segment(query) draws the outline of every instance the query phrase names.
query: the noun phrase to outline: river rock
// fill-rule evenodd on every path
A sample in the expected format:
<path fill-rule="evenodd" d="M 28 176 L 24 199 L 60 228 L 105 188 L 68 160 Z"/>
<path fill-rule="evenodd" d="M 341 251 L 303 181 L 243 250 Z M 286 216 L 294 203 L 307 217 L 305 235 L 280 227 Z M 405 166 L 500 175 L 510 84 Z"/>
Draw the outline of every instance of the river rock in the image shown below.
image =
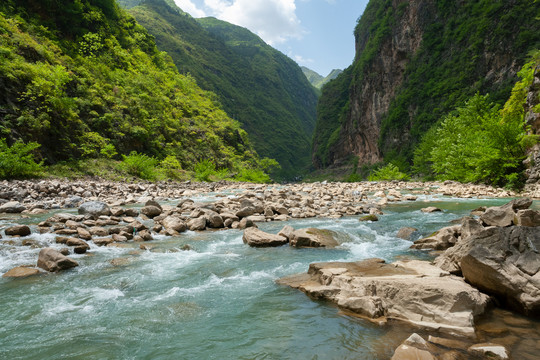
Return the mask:
<path fill-rule="evenodd" d="M 442 212 L 442 210 L 436 207 L 425 207 L 427 208 L 422 208 L 421 211 L 425 213 Z"/>
<path fill-rule="evenodd" d="M 38 259 L 37 266 L 47 271 L 51 272 L 55 272 L 72 268 L 78 266 L 78 263 L 74 260 L 70 258 L 65 256 L 58 251 L 52 248 L 45 248 L 40 251 Z"/>
<path fill-rule="evenodd" d="M 96 238 L 94 239 L 93 240 L 94 244 L 95 244 L 98 246 L 106 246 L 114 242 L 112 238 Z"/>
<path fill-rule="evenodd" d="M 405 228 L 401 228 L 395 236 L 404 240 L 410 240 L 412 236 L 418 229 L 410 227 L 403 227 Z"/>
<path fill-rule="evenodd" d="M 11 269 L 2 275 L 2 277 L 7 278 L 22 278 L 30 276 L 39 274 L 39 270 L 34 268 L 22 267 L 16 267 L 12 269 Z"/>
<path fill-rule="evenodd" d="M 187 228 L 188 227 L 190 231 L 202 231 L 206 229 L 207 218 L 205 216 L 201 216 L 201 217 L 189 220 L 187 224 Z"/>
<path fill-rule="evenodd" d="M 425 250 L 445 250 L 455 245 L 458 240 L 460 233 L 461 226 L 457 225 L 454 226 L 446 227 L 437 231 L 428 237 L 417 240 L 414 243 L 411 247 L 412 249 Z"/>
<path fill-rule="evenodd" d="M 540 211 L 533 210 L 529 209 L 523 209 L 525 210 L 520 210 L 515 214 L 513 222 L 515 225 L 531 227 L 540 226 Z"/>
<path fill-rule="evenodd" d="M 251 227 L 245 230 L 242 238 L 244 243 L 252 247 L 275 247 L 284 245 L 288 243 L 288 239 L 285 237 L 279 235 L 271 234 L 262 231 L 256 228 Z"/>
<path fill-rule="evenodd" d="M 285 225 L 278 233 L 278 235 L 282 236 L 290 240 L 291 237 L 295 230 L 292 226 L 288 225 Z"/>
<path fill-rule="evenodd" d="M 65 244 L 68 246 L 75 247 L 84 247 L 88 249 L 90 248 L 88 244 L 83 240 L 76 238 L 68 238 Z"/>
<path fill-rule="evenodd" d="M 207 221 L 207 226 L 211 228 L 223 228 L 224 226 L 224 221 L 222 217 L 217 213 L 213 211 L 208 211 L 206 215 Z"/>
<path fill-rule="evenodd" d="M 256 212 L 256 211 L 255 207 L 251 206 L 246 206 L 248 207 L 244 207 L 238 211 L 237 211 L 235 215 L 239 218 L 241 218 L 251 216 L 255 214 Z"/>
<path fill-rule="evenodd" d="M 178 217 L 174 216 L 169 216 L 164 219 L 163 219 L 161 223 L 166 230 L 171 230 L 175 232 L 179 233 L 183 232 L 187 230 L 187 227 L 184 221 Z"/>
<path fill-rule="evenodd" d="M 460 278 L 453 276 L 425 261 L 412 261 L 387 264 L 382 259 L 370 259 L 357 262 L 335 262 L 310 264 L 307 274 L 294 275 L 280 279 L 278 283 L 300 289 L 312 298 L 329 300 L 341 307 L 360 315 L 373 319 L 385 318 L 405 321 L 419 326 L 436 329 L 458 334 L 474 335 L 474 319 L 484 313 L 490 298 L 475 289 Z"/>
<path fill-rule="evenodd" d="M 486 359 L 503 360 L 509 359 L 509 352 L 504 346 L 496 344 L 490 343 L 483 343 L 481 344 L 476 344 L 468 348 L 468 351 L 472 354 L 481 356 Z"/>
<path fill-rule="evenodd" d="M 148 217 L 152 219 L 158 216 L 162 213 L 162 211 L 161 207 L 159 207 L 152 205 L 147 205 L 149 206 L 145 206 L 141 209 L 141 213 Z"/>
<path fill-rule="evenodd" d="M 461 237 L 464 238 L 468 238 L 468 237 L 478 233 L 482 232 L 484 229 L 483 225 L 477 220 L 470 217 L 464 217 L 461 221 Z"/>
<path fill-rule="evenodd" d="M 84 240 L 91 240 L 92 238 L 92 237 L 91 233 L 87 230 L 83 228 L 79 227 L 75 230 L 77 230 L 78 237 Z"/>
<path fill-rule="evenodd" d="M 102 227 L 94 226 L 88 229 L 91 235 L 100 236 L 108 236 L 110 231 Z"/>
<path fill-rule="evenodd" d="M 80 205 L 78 209 L 78 213 L 82 215 L 90 215 L 96 217 L 98 217 L 102 215 L 106 215 L 106 216 L 110 215 L 110 209 L 108 205 L 106 203 L 102 202 L 94 201 L 89 201 L 91 202 L 86 202 Z"/>
<path fill-rule="evenodd" d="M 395 350 L 394 354 L 390 360 L 437 360 L 437 357 L 433 355 L 430 350 L 430 346 L 422 337 L 415 333 L 407 339 Z"/>
<path fill-rule="evenodd" d="M 14 225 L 16 226 L 12 226 L 5 229 L 5 234 L 9 236 L 27 236 L 31 234 L 31 232 L 30 228 L 26 225 Z"/>
<path fill-rule="evenodd" d="M 290 245 L 298 248 L 309 247 L 320 248 L 318 247 L 332 248 L 338 246 L 339 244 L 335 238 L 337 234 L 331 230 L 311 228 L 295 230 L 292 234 L 290 238 Z"/>
<path fill-rule="evenodd" d="M 17 201 L 10 201 L 0 206 L 0 213 L 20 213 L 27 209 L 24 205 Z"/>
<path fill-rule="evenodd" d="M 242 218 L 238 224 L 238 229 L 243 230 L 247 228 L 253 227 L 257 227 L 255 223 L 252 220 L 248 218 Z"/>
<path fill-rule="evenodd" d="M 502 206 L 500 207 L 493 207 L 487 208 L 485 212 L 480 216 L 481 221 L 485 224 L 489 226 L 493 226 L 504 227 L 509 226 L 513 224 L 514 216 L 514 212 L 511 206 Z"/>
<path fill-rule="evenodd" d="M 375 222 L 379 220 L 377 216 L 378 215 L 372 214 L 368 215 L 366 215 L 359 218 L 359 221 L 363 222 L 372 221 L 370 222 Z"/>

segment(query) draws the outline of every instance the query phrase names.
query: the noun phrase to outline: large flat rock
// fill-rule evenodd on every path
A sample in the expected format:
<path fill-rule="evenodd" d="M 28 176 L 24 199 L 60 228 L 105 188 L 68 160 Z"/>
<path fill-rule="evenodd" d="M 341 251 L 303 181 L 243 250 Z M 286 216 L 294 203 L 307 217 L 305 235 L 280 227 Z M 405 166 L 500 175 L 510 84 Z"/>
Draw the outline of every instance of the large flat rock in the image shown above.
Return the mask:
<path fill-rule="evenodd" d="M 330 300 L 342 308 L 371 319 L 395 319 L 405 321 L 420 326 L 465 335 L 474 335 L 474 319 L 484 312 L 489 302 L 489 297 L 469 285 L 462 279 L 451 275 L 447 272 L 424 261 L 399 262 L 388 264 L 378 258 L 355 262 L 335 262 L 311 264 L 307 274 L 294 275 L 280 279 L 278 283 L 299 289 L 312 298 Z"/>

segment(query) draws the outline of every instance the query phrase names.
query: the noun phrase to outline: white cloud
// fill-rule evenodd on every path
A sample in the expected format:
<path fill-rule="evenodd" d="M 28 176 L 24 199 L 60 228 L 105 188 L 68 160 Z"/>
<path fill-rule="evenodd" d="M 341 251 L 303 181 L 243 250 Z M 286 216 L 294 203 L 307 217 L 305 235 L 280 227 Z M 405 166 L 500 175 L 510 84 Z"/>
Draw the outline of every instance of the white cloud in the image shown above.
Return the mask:
<path fill-rule="evenodd" d="M 205 8 L 208 14 L 237 25 L 245 27 L 257 34 L 267 42 L 272 45 L 284 42 L 292 38 L 301 38 L 304 32 L 296 13 L 296 9 L 295 0 L 204 0 Z M 182 0 L 186 2 L 190 2 L 190 0 Z"/>
<path fill-rule="evenodd" d="M 292 57 L 298 64 L 303 65 L 308 65 L 314 63 L 314 60 L 309 58 L 304 58 L 303 56 L 299 55 L 289 55 L 289 57 Z"/>
<path fill-rule="evenodd" d="M 201 9 L 200 9 L 190 0 L 174 0 L 177 6 L 184 11 L 197 18 L 199 17 L 203 17 L 207 16 L 205 12 Z"/>

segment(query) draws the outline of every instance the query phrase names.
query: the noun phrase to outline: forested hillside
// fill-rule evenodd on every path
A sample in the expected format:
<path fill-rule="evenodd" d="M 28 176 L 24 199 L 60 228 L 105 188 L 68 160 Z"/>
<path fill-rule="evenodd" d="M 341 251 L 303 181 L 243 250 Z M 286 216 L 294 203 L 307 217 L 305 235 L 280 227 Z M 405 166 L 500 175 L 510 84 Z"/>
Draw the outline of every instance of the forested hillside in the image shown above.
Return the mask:
<path fill-rule="evenodd" d="M 246 29 L 213 18 L 195 19 L 176 7 L 171 1 L 156 0 L 136 1 L 124 1 L 125 6 L 140 5 L 128 10 L 155 37 L 158 47 L 171 55 L 180 72 L 191 74 L 200 86 L 217 94 L 228 114 L 242 123 L 258 153 L 278 160 L 282 168 L 280 175 L 289 178 L 299 174 L 310 164 L 311 137 L 314 128 L 317 97 L 316 91 L 311 86 L 296 63 L 264 42 L 257 36 Z"/>
<path fill-rule="evenodd" d="M 249 142 L 246 132 L 223 111 L 216 95 L 200 89 L 191 76 L 180 74 L 169 56 L 157 50 L 153 37 L 112 0 L 84 0 L 80 1 L 54 0 L 4 0 L 0 4 L 0 136 L 12 145 L 16 140 L 34 141 L 40 144 L 39 155 L 49 164 L 64 160 L 97 157 L 117 158 L 134 151 L 161 159 L 170 156 L 188 170 L 201 161 L 211 159 L 217 167 L 237 169 L 257 166 L 258 159 Z"/>
<path fill-rule="evenodd" d="M 354 163 L 358 165 L 378 163 L 384 160 L 396 164 L 404 171 L 409 170 L 415 149 L 426 132 L 452 111 L 463 105 L 476 93 L 489 94 L 489 101 L 501 107 L 509 97 L 512 87 L 518 79 L 516 74 L 526 61 L 531 50 L 540 47 L 540 2 L 527 0 L 495 1 L 480 0 L 470 1 L 448 1 L 444 0 L 414 1 L 371 0 L 356 27 L 356 57 L 354 63 L 335 80 L 324 87 L 318 107 L 317 127 L 314 137 L 314 163 L 320 168 Z"/>
<path fill-rule="evenodd" d="M 301 67 L 304 74 L 313 86 L 320 90 L 325 84 L 334 79 L 342 73 L 342 70 L 338 69 L 333 70 L 325 77 L 310 69 L 304 66 Z"/>

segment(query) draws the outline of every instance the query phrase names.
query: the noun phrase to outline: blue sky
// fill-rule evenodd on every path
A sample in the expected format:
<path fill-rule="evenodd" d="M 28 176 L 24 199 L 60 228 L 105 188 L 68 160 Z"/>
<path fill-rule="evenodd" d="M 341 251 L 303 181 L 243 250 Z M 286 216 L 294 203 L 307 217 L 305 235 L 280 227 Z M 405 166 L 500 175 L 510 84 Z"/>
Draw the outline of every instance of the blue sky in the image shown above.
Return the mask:
<path fill-rule="evenodd" d="M 344 69 L 353 62 L 355 52 L 353 31 L 357 20 L 363 12 L 368 0 L 175 0 L 178 6 L 195 17 L 213 16 L 226 21 L 245 27 L 257 34 L 268 43 L 299 63 L 312 69 L 325 76 L 334 68 Z"/>

